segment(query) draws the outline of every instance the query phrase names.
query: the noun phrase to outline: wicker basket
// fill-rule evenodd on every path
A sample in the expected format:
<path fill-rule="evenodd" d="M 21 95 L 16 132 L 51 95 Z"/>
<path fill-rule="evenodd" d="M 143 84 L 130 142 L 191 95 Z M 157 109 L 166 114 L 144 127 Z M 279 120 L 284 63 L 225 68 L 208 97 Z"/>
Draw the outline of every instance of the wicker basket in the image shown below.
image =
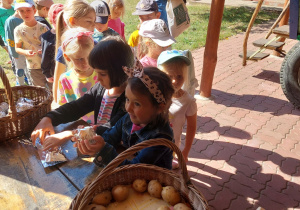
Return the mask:
<path fill-rule="evenodd" d="M 46 115 L 46 113 L 50 111 L 51 108 L 52 96 L 51 92 L 45 88 L 41 87 L 27 86 L 21 86 L 11 87 L 4 71 L 0 65 L 0 76 L 3 82 L 5 89 L 0 89 L 0 103 L 5 102 L 9 103 L 9 112 L 7 116 L 0 118 L 0 141 L 5 141 L 3 140 L 9 139 L 31 132 L 38 123 L 42 117 Z M 31 108 L 17 113 L 15 103 L 20 97 L 31 99 L 34 101 L 34 106 Z"/>
<path fill-rule="evenodd" d="M 120 184 L 130 184 L 137 178 L 149 180 L 155 179 L 164 185 L 170 185 L 175 187 L 188 202 L 192 205 L 194 209 L 208 209 L 208 204 L 203 196 L 194 186 L 191 181 L 187 171 L 186 165 L 183 159 L 181 152 L 175 144 L 168 140 L 164 139 L 151 139 L 133 146 L 120 154 L 102 170 L 95 180 L 83 188 L 72 201 L 70 208 L 75 210 L 79 209 L 84 210 L 91 201 L 95 194 L 113 187 Z M 166 169 L 152 165 L 144 164 L 134 164 L 117 167 L 118 165 L 138 151 L 147 147 L 155 146 L 158 145 L 163 145 L 172 149 L 178 156 L 179 164 L 182 174 L 176 173 L 171 170 Z"/>

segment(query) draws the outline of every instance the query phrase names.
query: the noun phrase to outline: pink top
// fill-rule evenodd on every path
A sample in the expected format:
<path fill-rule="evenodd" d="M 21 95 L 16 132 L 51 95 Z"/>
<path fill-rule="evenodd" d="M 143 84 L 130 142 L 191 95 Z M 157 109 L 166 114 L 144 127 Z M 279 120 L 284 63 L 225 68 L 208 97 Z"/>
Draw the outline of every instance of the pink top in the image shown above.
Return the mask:
<path fill-rule="evenodd" d="M 119 33 L 119 34 L 124 41 L 125 39 L 125 29 L 124 31 L 125 24 L 122 22 L 121 22 L 120 18 L 116 18 L 118 19 L 110 19 L 108 23 L 108 27 L 112 28 L 114 30 L 118 33 Z"/>
<path fill-rule="evenodd" d="M 140 60 L 140 61 L 144 68 L 145 67 L 157 67 L 157 59 L 152 59 L 154 58 L 148 57 L 147 55 L 145 56 L 141 59 Z"/>

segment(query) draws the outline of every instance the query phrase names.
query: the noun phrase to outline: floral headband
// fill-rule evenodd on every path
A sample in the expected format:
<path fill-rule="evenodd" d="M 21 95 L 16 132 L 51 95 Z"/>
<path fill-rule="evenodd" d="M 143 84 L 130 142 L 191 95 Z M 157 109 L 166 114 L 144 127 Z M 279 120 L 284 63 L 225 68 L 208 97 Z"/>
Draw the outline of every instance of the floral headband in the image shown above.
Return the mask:
<path fill-rule="evenodd" d="M 75 35 L 70 37 L 64 41 L 63 40 L 62 47 L 62 48 L 64 52 L 66 48 L 69 43 L 73 40 L 77 38 L 79 40 L 83 38 L 84 37 L 89 37 L 93 42 L 92 34 L 94 33 L 89 31 L 85 31 L 83 32 L 79 32 L 75 33 Z"/>
<path fill-rule="evenodd" d="M 136 60 L 135 58 L 135 64 L 133 68 L 129 68 L 124 66 L 122 67 L 124 71 L 128 76 L 130 78 L 135 77 L 140 79 L 159 104 L 162 103 L 166 104 L 166 101 L 162 93 L 159 89 L 156 83 L 152 81 L 148 75 L 144 74 L 144 70 L 142 65 L 137 58 Z"/>

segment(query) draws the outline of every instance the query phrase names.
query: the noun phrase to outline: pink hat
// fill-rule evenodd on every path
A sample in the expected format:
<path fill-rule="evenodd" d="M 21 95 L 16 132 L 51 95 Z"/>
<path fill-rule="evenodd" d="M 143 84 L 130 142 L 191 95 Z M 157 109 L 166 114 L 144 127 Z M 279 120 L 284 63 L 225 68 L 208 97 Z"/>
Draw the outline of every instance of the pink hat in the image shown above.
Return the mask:
<path fill-rule="evenodd" d="M 62 11 L 64 6 L 62 5 L 64 4 L 62 4 L 56 3 L 58 4 L 52 4 L 52 5 L 49 10 L 48 15 L 48 17 L 50 21 L 53 25 L 56 25 L 56 19 L 58 14 Z"/>

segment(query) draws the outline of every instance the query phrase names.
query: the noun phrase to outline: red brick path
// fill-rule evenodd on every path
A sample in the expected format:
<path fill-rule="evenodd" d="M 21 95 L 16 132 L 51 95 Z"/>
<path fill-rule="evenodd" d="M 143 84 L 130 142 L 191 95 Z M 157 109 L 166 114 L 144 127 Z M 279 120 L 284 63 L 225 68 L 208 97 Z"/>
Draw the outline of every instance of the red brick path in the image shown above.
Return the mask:
<path fill-rule="evenodd" d="M 189 156 L 188 169 L 189 173 L 194 183 L 204 195 L 212 209 L 256 209 L 260 207 L 270 210 L 285 209 L 300 209 L 300 121 L 300 111 L 295 109 L 283 94 L 279 81 L 279 72 L 283 58 L 271 57 L 258 62 L 248 61 L 246 66 L 242 67 L 242 59 L 238 56 L 242 49 L 244 34 L 239 34 L 219 43 L 218 62 L 215 73 L 212 94 L 216 97 L 210 101 L 203 101 L 197 100 L 198 108 L 198 130 Z M 202 69 L 204 47 L 193 52 L 196 68 L 197 77 L 200 83 Z M 263 24 L 253 29 L 248 43 L 265 36 L 271 24 Z M 289 39 L 284 49 L 288 51 L 297 41 Z M 249 44 L 249 49 L 254 48 Z"/>

